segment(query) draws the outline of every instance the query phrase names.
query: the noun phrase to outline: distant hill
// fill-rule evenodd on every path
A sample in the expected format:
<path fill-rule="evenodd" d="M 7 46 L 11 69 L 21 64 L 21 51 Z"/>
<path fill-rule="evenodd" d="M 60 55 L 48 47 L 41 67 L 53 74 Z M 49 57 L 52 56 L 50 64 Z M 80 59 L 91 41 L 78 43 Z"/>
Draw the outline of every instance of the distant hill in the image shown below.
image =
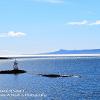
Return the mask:
<path fill-rule="evenodd" d="M 80 50 L 68 50 L 60 49 L 60 50 L 52 52 L 46 53 L 43 54 L 100 54 L 100 49 L 92 49 Z"/>

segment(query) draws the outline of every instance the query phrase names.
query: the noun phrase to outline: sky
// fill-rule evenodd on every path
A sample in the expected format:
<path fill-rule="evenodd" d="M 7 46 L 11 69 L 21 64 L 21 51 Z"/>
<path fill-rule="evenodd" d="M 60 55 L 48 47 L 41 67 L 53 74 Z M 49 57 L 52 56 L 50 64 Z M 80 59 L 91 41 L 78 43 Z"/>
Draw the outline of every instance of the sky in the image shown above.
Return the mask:
<path fill-rule="evenodd" d="M 31 54 L 54 51 L 56 50 L 63 49 L 69 50 L 86 49 L 100 49 L 100 0 L 1 0 L 0 3 L 0 54 Z"/>

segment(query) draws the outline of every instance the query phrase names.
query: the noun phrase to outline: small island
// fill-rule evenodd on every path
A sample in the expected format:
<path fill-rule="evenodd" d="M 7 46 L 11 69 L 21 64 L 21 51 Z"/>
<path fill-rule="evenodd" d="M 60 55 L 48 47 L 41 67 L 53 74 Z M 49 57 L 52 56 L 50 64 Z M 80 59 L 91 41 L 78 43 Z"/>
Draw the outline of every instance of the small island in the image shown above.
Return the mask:
<path fill-rule="evenodd" d="M 4 70 L 0 71 L 0 74 L 17 74 L 26 73 L 26 71 L 24 70 L 19 70 L 18 66 L 18 62 L 15 60 L 17 59 L 15 59 L 13 67 L 13 70 Z"/>
<path fill-rule="evenodd" d="M 80 78 L 82 76 L 78 75 L 66 75 L 54 74 L 38 74 L 41 76 L 46 77 L 53 78 L 66 77 L 79 77 Z"/>
<path fill-rule="evenodd" d="M 0 74 L 17 74 L 26 73 L 26 71 L 24 70 L 2 70 L 1 72 L 0 70 Z"/>

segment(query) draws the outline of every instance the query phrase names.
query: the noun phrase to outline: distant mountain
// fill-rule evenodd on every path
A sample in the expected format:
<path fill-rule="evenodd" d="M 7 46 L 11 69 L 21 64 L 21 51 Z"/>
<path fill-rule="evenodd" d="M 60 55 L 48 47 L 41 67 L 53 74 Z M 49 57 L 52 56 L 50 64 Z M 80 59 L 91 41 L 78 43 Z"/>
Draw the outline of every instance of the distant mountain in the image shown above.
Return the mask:
<path fill-rule="evenodd" d="M 60 49 L 60 50 L 52 52 L 46 53 L 44 54 L 100 54 L 100 49 L 93 49 L 81 50 L 68 50 Z"/>

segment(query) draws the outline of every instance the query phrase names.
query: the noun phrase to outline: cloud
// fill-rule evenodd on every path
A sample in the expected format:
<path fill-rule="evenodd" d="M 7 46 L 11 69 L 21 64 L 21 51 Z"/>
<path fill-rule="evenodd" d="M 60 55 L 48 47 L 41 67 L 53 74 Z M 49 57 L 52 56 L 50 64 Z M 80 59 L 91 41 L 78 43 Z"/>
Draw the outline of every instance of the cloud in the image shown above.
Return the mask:
<path fill-rule="evenodd" d="M 64 3 L 64 0 L 35 0 L 33 1 L 41 2 L 54 3 Z"/>
<path fill-rule="evenodd" d="M 25 33 L 21 32 L 15 32 L 11 31 L 6 34 L 10 37 L 21 37 L 27 35 Z"/>
<path fill-rule="evenodd" d="M 83 21 L 72 22 L 68 22 L 67 24 L 72 25 L 84 25 L 88 24 L 88 21 L 87 20 L 83 20 Z"/>
<path fill-rule="evenodd" d="M 93 22 L 94 21 L 90 21 L 84 20 L 82 21 L 70 22 L 67 23 L 67 25 L 73 25 L 78 26 L 87 25 L 91 26 L 96 25 L 100 25 L 100 20 L 97 20 Z"/>
<path fill-rule="evenodd" d="M 26 33 L 21 32 L 17 32 L 11 31 L 10 32 L 4 33 L 0 33 L 0 37 L 22 37 L 26 35 Z"/>
<path fill-rule="evenodd" d="M 100 20 L 96 20 L 95 22 L 88 24 L 91 25 L 100 25 Z"/>

